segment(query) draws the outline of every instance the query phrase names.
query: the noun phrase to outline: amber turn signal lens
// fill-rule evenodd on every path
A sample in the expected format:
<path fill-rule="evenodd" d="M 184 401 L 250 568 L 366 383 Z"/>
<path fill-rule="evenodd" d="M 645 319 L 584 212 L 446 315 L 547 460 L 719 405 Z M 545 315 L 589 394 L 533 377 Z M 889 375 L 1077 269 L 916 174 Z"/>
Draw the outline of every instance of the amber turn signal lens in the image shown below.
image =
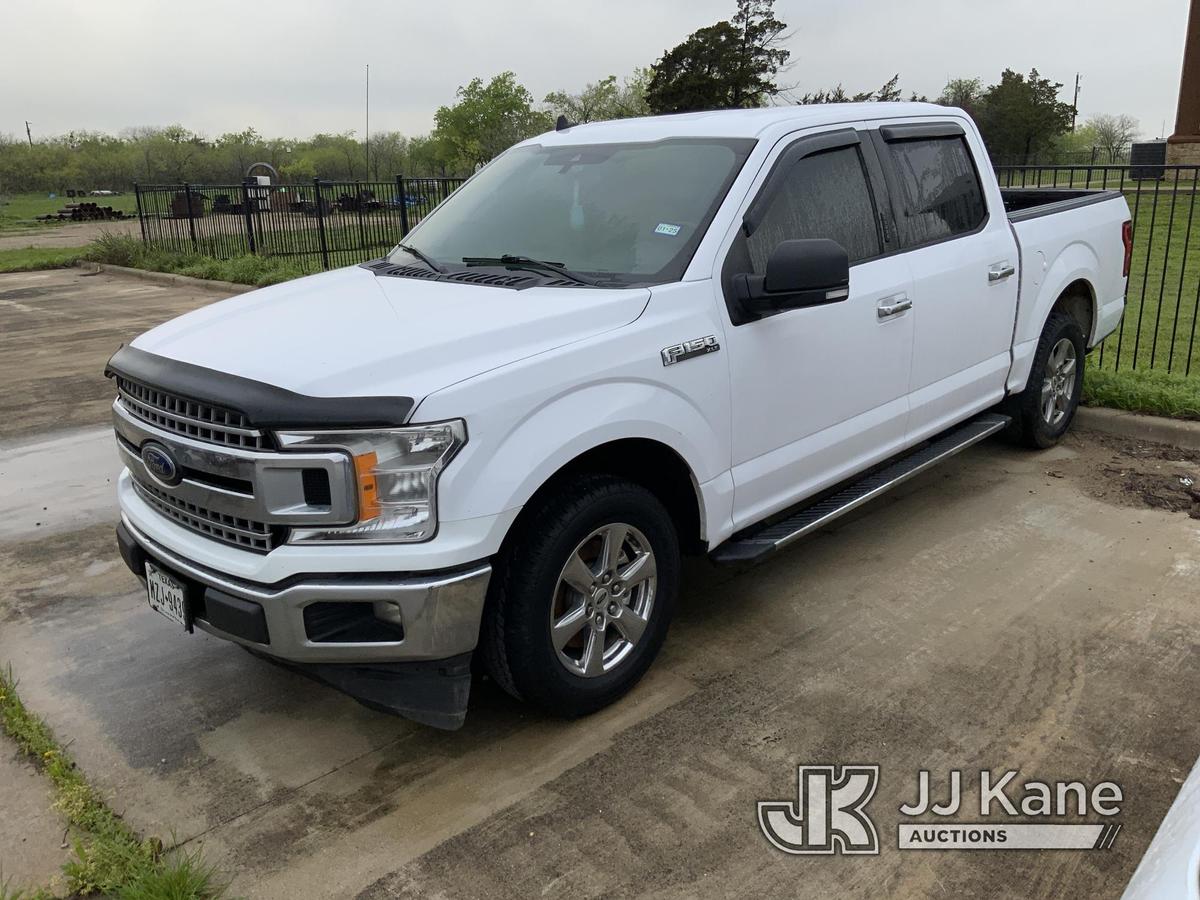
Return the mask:
<path fill-rule="evenodd" d="M 363 521 L 378 517 L 381 511 L 378 494 L 378 488 L 375 472 L 378 462 L 377 452 L 372 451 L 367 453 L 353 456 L 358 488 L 359 520 Z"/>

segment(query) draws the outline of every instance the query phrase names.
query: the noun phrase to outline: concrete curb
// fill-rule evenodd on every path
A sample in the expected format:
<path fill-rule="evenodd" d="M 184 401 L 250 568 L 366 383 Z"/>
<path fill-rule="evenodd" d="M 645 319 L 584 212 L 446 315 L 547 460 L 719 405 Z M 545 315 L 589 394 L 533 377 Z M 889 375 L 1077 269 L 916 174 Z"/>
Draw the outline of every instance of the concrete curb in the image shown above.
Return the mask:
<path fill-rule="evenodd" d="M 1105 408 L 1080 406 L 1077 411 L 1074 424 L 1078 428 L 1092 430 L 1122 437 L 1162 443 L 1200 451 L 1200 421 L 1173 419 Z"/>
<path fill-rule="evenodd" d="M 257 289 L 253 286 L 213 280 L 202 279 L 170 273 L 160 272 L 86 261 L 76 261 L 75 266 L 94 272 L 108 272 L 127 276 L 149 282 L 219 292 L 226 296 L 245 293 Z"/>

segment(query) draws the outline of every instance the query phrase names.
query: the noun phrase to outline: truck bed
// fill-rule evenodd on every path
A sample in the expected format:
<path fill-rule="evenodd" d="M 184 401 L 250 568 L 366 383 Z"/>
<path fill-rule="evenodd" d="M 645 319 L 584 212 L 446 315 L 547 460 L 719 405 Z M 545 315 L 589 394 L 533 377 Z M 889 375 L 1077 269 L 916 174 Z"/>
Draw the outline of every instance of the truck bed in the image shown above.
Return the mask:
<path fill-rule="evenodd" d="M 1036 188 L 1000 188 L 1006 212 L 1010 221 L 1021 221 L 1090 205 L 1121 196 L 1118 190 L 1104 189 Z"/>

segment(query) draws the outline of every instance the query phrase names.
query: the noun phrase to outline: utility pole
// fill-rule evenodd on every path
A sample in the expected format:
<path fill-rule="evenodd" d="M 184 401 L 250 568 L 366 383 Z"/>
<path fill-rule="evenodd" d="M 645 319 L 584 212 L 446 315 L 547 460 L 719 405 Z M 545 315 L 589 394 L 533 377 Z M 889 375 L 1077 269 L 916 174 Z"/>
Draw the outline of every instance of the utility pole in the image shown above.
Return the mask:
<path fill-rule="evenodd" d="M 366 64 L 366 81 L 365 104 L 365 134 L 364 149 L 366 169 L 366 177 L 370 179 L 369 158 L 369 64 Z"/>
<path fill-rule="evenodd" d="M 1077 71 L 1075 82 L 1072 117 L 1072 132 L 1074 132 L 1076 127 L 1076 121 L 1078 113 L 1078 100 L 1080 92 L 1081 75 Z"/>
<path fill-rule="evenodd" d="M 29 145 L 32 150 L 33 145 L 31 133 L 31 123 L 26 119 L 25 124 L 27 133 L 27 137 Z"/>

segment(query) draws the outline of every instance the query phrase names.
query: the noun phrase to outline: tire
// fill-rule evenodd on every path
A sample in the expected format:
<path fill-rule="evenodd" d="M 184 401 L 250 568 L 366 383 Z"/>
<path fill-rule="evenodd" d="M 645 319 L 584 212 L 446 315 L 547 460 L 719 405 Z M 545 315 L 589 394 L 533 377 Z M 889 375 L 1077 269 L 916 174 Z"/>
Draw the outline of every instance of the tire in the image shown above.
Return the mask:
<path fill-rule="evenodd" d="M 1054 446 L 1071 426 L 1081 396 L 1086 348 L 1084 334 L 1075 319 L 1064 313 L 1053 313 L 1047 321 L 1036 349 L 1028 382 L 1023 392 L 1006 403 L 1006 411 L 1015 419 L 1010 433 L 1018 444 L 1041 450 Z M 1069 362 L 1069 371 L 1063 366 Z"/>
<path fill-rule="evenodd" d="M 637 683 L 655 659 L 665 639 L 678 592 L 680 565 L 679 539 L 672 519 L 660 501 L 644 487 L 613 476 L 590 473 L 547 493 L 528 506 L 496 561 L 484 613 L 480 646 L 485 670 L 508 693 L 555 715 L 571 718 L 590 714 L 616 701 Z M 604 565 L 606 548 L 619 543 L 615 565 Z"/>

